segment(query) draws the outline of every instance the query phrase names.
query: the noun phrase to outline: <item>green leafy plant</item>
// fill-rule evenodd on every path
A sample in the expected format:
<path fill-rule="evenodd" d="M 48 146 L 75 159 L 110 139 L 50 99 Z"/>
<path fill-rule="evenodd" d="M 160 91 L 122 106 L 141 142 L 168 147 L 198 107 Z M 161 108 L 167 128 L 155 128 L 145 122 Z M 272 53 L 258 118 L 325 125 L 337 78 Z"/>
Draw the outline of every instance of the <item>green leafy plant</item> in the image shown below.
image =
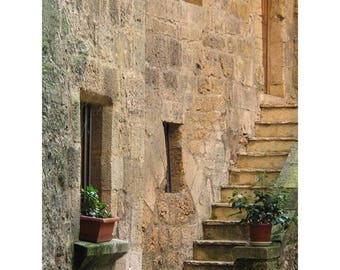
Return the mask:
<path fill-rule="evenodd" d="M 263 189 L 258 190 L 254 189 L 250 195 L 245 195 L 237 190 L 234 190 L 232 194 L 232 198 L 230 199 L 231 207 L 239 210 L 231 215 L 235 215 L 243 212 L 243 209 L 246 213 L 246 217 L 240 221 L 252 224 L 274 224 L 272 225 L 280 224 L 284 227 L 287 227 L 292 220 L 292 218 L 285 212 L 284 206 L 287 200 L 287 192 L 284 188 L 277 186 L 273 186 L 271 187 L 267 187 Z M 256 182 L 261 182 L 262 180 L 260 177 Z"/>
<path fill-rule="evenodd" d="M 98 190 L 91 185 L 90 185 L 83 189 L 81 191 L 81 214 L 83 215 L 100 218 L 109 218 L 113 216 L 106 210 L 107 206 L 107 204 L 99 200 Z"/>

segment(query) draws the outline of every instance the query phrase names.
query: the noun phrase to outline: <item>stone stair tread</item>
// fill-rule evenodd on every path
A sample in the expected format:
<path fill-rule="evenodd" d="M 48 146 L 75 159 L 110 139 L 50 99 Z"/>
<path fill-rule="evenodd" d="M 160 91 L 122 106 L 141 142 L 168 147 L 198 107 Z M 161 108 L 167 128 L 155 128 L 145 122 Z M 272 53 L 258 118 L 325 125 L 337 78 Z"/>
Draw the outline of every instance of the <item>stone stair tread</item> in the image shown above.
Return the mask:
<path fill-rule="evenodd" d="M 295 137 L 252 137 L 254 138 L 249 138 L 248 141 L 295 141 L 299 140 Z"/>
<path fill-rule="evenodd" d="M 221 189 L 260 189 L 269 188 L 268 186 L 254 185 L 229 185 L 227 186 L 221 186 Z"/>
<path fill-rule="evenodd" d="M 274 173 L 282 171 L 279 169 L 267 169 L 255 168 L 257 169 L 253 168 L 242 168 L 234 167 L 229 169 L 229 170 L 233 172 L 248 172 L 253 173 L 251 172 L 258 173 L 268 173 L 272 172 Z"/>
<path fill-rule="evenodd" d="M 223 202 L 215 202 L 217 203 L 212 203 L 211 206 L 214 207 L 219 207 L 232 208 L 231 203 Z M 238 211 L 236 208 L 235 211 Z"/>
<path fill-rule="evenodd" d="M 242 240 L 195 240 L 194 243 L 200 245 L 224 245 L 228 246 L 231 245 L 246 245 L 250 242 Z"/>
<path fill-rule="evenodd" d="M 274 121 L 268 121 L 258 120 L 260 121 L 256 121 L 255 124 L 268 125 L 283 125 L 298 124 L 298 122 L 296 121 L 276 121 L 278 120 Z"/>
<path fill-rule="evenodd" d="M 215 266 L 233 266 L 234 264 L 234 262 L 222 261 L 209 261 L 193 260 L 185 260 L 184 262 L 187 264 L 194 265 L 198 265 Z"/>
<path fill-rule="evenodd" d="M 206 220 L 202 222 L 205 225 L 236 225 L 240 224 L 241 220 L 237 221 L 233 221 L 221 220 L 216 220 L 208 219 L 210 220 Z"/>
<path fill-rule="evenodd" d="M 260 108 L 298 108 L 298 106 L 293 104 L 262 104 L 261 103 Z"/>
<path fill-rule="evenodd" d="M 212 206 L 223 207 L 231 207 L 231 203 L 221 202 L 216 202 L 211 204 Z"/>
<path fill-rule="evenodd" d="M 280 156 L 287 155 L 290 153 L 288 152 L 250 152 L 246 151 L 248 152 L 238 152 L 237 154 L 241 156 L 252 156 L 256 157 L 273 156 Z"/>

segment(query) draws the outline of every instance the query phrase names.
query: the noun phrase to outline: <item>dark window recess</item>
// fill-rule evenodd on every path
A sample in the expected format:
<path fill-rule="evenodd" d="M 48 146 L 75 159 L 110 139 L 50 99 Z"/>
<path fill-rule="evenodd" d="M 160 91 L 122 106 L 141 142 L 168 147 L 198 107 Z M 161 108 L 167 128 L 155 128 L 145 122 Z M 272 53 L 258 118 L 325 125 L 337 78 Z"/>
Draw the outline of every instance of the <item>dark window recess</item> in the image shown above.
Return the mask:
<path fill-rule="evenodd" d="M 101 173 L 102 169 L 102 134 L 103 108 L 101 105 L 86 103 L 81 103 L 81 184 L 82 188 L 92 184 L 94 186 L 101 191 L 101 181 L 102 177 Z"/>
<path fill-rule="evenodd" d="M 92 119 L 92 111 L 91 104 L 87 103 L 81 103 L 81 184 L 82 188 L 84 188 L 89 185 L 91 184 L 91 147 Z"/>
<path fill-rule="evenodd" d="M 186 2 L 197 5 L 202 6 L 202 0 L 183 0 Z"/>
<path fill-rule="evenodd" d="M 181 191 L 184 187 L 184 175 L 182 157 L 181 137 L 180 128 L 180 124 L 169 123 L 167 122 L 163 122 L 165 138 L 166 152 L 167 161 L 166 182 L 165 192 L 177 192 Z"/>

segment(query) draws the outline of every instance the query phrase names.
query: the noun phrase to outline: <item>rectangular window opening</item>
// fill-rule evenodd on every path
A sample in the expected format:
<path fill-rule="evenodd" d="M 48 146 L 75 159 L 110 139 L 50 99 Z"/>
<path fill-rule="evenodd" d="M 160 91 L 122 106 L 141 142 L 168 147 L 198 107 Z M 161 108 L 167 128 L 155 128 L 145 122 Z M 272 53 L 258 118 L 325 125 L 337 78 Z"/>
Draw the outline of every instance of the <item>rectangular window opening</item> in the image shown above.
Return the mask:
<path fill-rule="evenodd" d="M 92 129 L 91 125 L 92 123 L 92 119 L 91 104 L 87 103 L 81 103 L 81 187 L 84 188 L 90 185 L 91 185 L 91 137 Z"/>
<path fill-rule="evenodd" d="M 101 169 L 102 135 L 102 114 L 103 108 L 102 106 L 89 103 L 81 103 L 81 187 L 84 188 L 88 186 L 88 185 L 92 185 L 101 191 Z"/>
<path fill-rule="evenodd" d="M 167 160 L 166 183 L 165 191 L 169 193 L 176 192 L 180 192 L 184 187 L 184 175 L 182 158 L 181 135 L 180 128 L 180 124 L 171 123 L 167 122 L 163 122 L 165 138 L 166 154 Z"/>

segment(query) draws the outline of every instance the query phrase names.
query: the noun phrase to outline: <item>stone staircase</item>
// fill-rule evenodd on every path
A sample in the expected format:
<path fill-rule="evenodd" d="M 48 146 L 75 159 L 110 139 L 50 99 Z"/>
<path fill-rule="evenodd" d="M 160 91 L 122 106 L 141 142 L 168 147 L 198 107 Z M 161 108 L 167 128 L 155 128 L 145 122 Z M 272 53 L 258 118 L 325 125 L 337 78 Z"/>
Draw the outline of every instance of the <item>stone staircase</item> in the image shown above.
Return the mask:
<path fill-rule="evenodd" d="M 212 212 L 210 220 L 203 221 L 203 240 L 196 240 L 193 244 L 193 260 L 184 261 L 184 270 L 215 270 L 238 269 L 235 265 L 235 259 L 233 250 L 248 246 L 248 231 L 247 226 L 239 222 L 244 214 L 229 216 L 236 211 L 230 207 L 229 200 L 234 188 L 246 193 L 255 188 L 264 188 L 254 186 L 257 176 L 266 172 L 267 180 L 273 180 L 278 177 L 292 146 L 297 140 L 297 106 L 291 105 L 264 105 L 261 105 L 261 114 L 260 121 L 255 123 L 255 137 L 248 140 L 247 152 L 242 152 L 238 153 L 237 161 L 234 167 L 229 170 L 229 185 L 225 187 L 221 187 L 221 202 L 212 204 Z M 268 251 L 254 248 L 251 252 L 266 252 Z M 243 269 L 253 269 L 252 266 L 243 266 Z M 279 250 L 279 246 L 274 246 L 275 250 Z"/>

